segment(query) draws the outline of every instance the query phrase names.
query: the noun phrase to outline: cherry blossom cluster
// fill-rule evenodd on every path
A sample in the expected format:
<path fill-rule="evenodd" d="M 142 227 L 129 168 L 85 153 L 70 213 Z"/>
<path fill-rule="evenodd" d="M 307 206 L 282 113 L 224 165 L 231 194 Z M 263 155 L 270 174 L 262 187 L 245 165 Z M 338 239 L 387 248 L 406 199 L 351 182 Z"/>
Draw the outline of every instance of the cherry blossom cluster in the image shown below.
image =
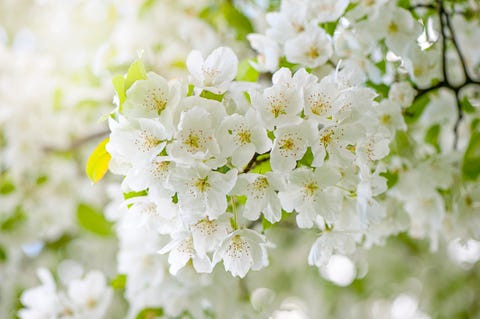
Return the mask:
<path fill-rule="evenodd" d="M 120 104 L 109 120 L 111 134 L 106 149 L 112 156 L 109 169 L 125 176 L 122 186 L 126 194 L 139 194 L 124 201 L 131 210 L 155 215 L 162 220 L 158 233 L 171 236 L 171 242 L 158 252 L 169 253 L 170 273 L 175 274 L 190 261 L 198 272 L 210 272 L 219 261 L 235 276 L 244 277 L 250 269 L 257 270 L 268 265 L 267 248 L 270 244 L 255 225 L 264 220 L 271 224 L 282 220 L 282 212 L 295 214 L 298 227 L 342 231 L 332 236 L 346 243 L 334 245 L 350 249 L 356 240 L 342 232 L 363 229 L 386 214 L 374 198 L 386 190 L 386 179 L 380 175 L 383 171 L 376 163 L 388 154 L 393 132 L 404 124 L 400 121 L 389 120 L 400 117 L 400 108 L 393 105 L 381 108 L 375 101 L 375 91 L 361 86 L 354 69 L 342 68 L 320 78 L 302 68 L 293 73 L 287 68 L 281 68 L 272 75 L 272 86 L 266 87 L 252 83 L 236 82 L 238 59 L 231 49 L 221 46 L 204 59 L 197 50 L 188 55 L 186 64 L 190 74 L 188 84 L 179 80 L 169 81 L 151 71 L 142 79 L 135 81 L 127 91 L 125 100 Z M 322 238 L 313 246 L 309 262 L 321 266 L 325 261 L 324 247 L 329 240 Z"/>
<path fill-rule="evenodd" d="M 77 267 L 73 267 L 69 270 L 70 274 L 65 275 L 64 287 L 57 287 L 54 279 L 50 272 L 43 268 L 38 269 L 38 276 L 41 281 L 41 285 L 34 288 L 30 289 L 22 295 L 21 300 L 25 308 L 19 311 L 18 316 L 21 318 L 103 318 L 110 303 L 113 292 L 112 288 L 108 287 L 105 276 L 100 271 L 91 271 L 81 278 L 81 272 L 76 274 L 72 272 L 73 269 L 77 270 Z"/>

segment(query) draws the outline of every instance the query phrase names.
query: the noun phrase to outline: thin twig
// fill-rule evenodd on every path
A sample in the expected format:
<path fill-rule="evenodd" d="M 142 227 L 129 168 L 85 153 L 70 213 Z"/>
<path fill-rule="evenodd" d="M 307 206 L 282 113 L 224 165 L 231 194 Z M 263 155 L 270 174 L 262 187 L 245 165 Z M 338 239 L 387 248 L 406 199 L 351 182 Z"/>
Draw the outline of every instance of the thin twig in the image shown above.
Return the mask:
<path fill-rule="evenodd" d="M 75 140 L 68 146 L 64 148 L 60 148 L 52 146 L 46 146 L 42 149 L 46 152 L 65 152 L 72 151 L 78 148 L 84 144 L 98 138 L 107 136 L 109 132 L 108 130 L 103 130 L 101 131 L 95 132 Z"/>

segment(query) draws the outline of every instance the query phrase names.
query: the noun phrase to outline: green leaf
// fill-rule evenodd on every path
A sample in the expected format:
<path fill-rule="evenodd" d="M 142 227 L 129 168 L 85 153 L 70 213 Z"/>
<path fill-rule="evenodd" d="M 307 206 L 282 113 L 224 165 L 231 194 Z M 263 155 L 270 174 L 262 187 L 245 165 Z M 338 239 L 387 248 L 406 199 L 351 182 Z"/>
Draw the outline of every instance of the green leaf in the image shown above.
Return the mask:
<path fill-rule="evenodd" d="M 397 154 L 401 156 L 406 158 L 410 158 L 410 159 L 414 157 L 414 143 L 410 136 L 405 132 L 401 131 L 397 131 L 395 137 L 390 146 L 392 155 L 393 154 Z"/>
<path fill-rule="evenodd" d="M 213 100 L 221 102 L 223 100 L 224 94 L 216 94 L 206 90 L 203 90 L 200 95 L 200 97 L 207 98 L 205 99 Z"/>
<path fill-rule="evenodd" d="M 331 36 L 333 36 L 339 21 L 338 19 L 337 21 L 325 23 L 320 24 L 320 28 L 321 27 Z"/>
<path fill-rule="evenodd" d="M 12 193 L 15 189 L 15 187 L 13 183 L 9 180 L 5 178 L 2 175 L 2 179 L 0 182 L 0 194 L 5 195 Z"/>
<path fill-rule="evenodd" d="M 395 186 L 398 181 L 399 177 L 398 176 L 398 172 L 396 171 L 388 171 L 378 174 L 381 176 L 387 179 L 387 185 L 388 189 L 390 189 L 394 186 Z"/>
<path fill-rule="evenodd" d="M 435 124 L 428 129 L 425 136 L 425 142 L 435 147 L 436 151 L 439 152 L 441 151 L 441 148 L 439 144 L 439 136 L 441 131 L 441 127 L 439 124 Z"/>
<path fill-rule="evenodd" d="M 411 6 L 410 0 L 398 0 L 396 5 L 400 7 L 408 10 Z"/>
<path fill-rule="evenodd" d="M 260 174 L 264 174 L 267 172 L 272 171 L 270 163 L 271 162 L 267 159 L 263 160 L 259 157 L 258 156 L 257 161 L 261 161 L 261 162 L 253 167 L 249 172 L 254 173 Z"/>
<path fill-rule="evenodd" d="M 96 183 L 102 179 L 106 173 L 108 169 L 109 161 L 110 163 L 111 156 L 106 150 L 105 146 L 109 141 L 109 137 L 100 142 L 91 154 L 87 162 L 86 167 L 86 173 L 90 180 L 94 183 Z"/>
<path fill-rule="evenodd" d="M 378 69 L 383 73 L 381 74 L 385 74 L 386 72 L 386 60 L 384 59 L 379 62 L 375 64 Z"/>
<path fill-rule="evenodd" d="M 125 80 L 125 90 L 127 90 L 132 86 L 135 81 L 139 80 L 143 80 L 147 79 L 147 76 L 143 62 L 139 59 L 138 59 L 131 64 L 128 70 Z"/>
<path fill-rule="evenodd" d="M 470 127 L 471 131 L 476 131 L 479 126 L 480 122 L 480 118 L 475 118 L 475 120 L 474 118 L 470 124 Z"/>
<path fill-rule="evenodd" d="M 274 225 L 266 219 L 263 215 L 262 213 L 262 227 L 263 231 L 265 231 L 269 229 Z"/>
<path fill-rule="evenodd" d="M 53 93 L 53 99 L 52 103 L 53 111 L 58 111 L 62 109 L 63 107 L 63 91 L 60 89 L 62 88 L 56 88 Z"/>
<path fill-rule="evenodd" d="M 195 88 L 193 84 L 189 84 L 188 87 L 187 97 L 188 96 L 193 96 L 194 94 L 194 88 Z"/>
<path fill-rule="evenodd" d="M 366 84 L 369 87 L 374 89 L 382 98 L 386 98 L 388 97 L 389 89 L 390 89 L 389 86 L 388 86 L 384 84 L 377 84 L 371 81 L 367 81 Z"/>
<path fill-rule="evenodd" d="M 18 227 L 22 222 L 26 220 L 26 214 L 22 207 L 21 206 L 17 206 L 12 214 L 3 217 L 0 221 L 0 230 L 3 231 L 11 231 Z"/>
<path fill-rule="evenodd" d="M 245 59 L 241 61 L 240 62 L 238 68 L 236 79 L 238 81 L 256 82 L 258 80 L 259 76 L 259 72 L 253 68 L 251 64 L 249 59 Z"/>
<path fill-rule="evenodd" d="M 94 208 L 86 204 L 79 204 L 77 208 L 77 218 L 80 225 L 86 230 L 100 236 L 109 236 L 113 234 L 112 229 L 112 224 L 106 220 L 103 214 Z"/>
<path fill-rule="evenodd" d="M 148 190 L 143 190 L 138 192 L 132 191 L 127 193 L 123 193 L 123 196 L 125 200 L 129 199 L 130 198 L 144 196 L 148 195 Z"/>
<path fill-rule="evenodd" d="M 480 131 L 474 131 L 470 139 L 469 143 L 465 152 L 462 164 L 462 174 L 465 179 L 470 180 L 476 180 L 480 174 Z"/>
<path fill-rule="evenodd" d="M 136 317 L 136 319 L 153 319 L 162 317 L 164 314 L 164 310 L 161 308 L 146 308 L 141 311 L 140 311 Z"/>
<path fill-rule="evenodd" d="M 298 165 L 307 166 L 311 166 L 312 162 L 313 162 L 314 156 L 312 152 L 311 147 L 308 147 L 303 157 L 299 160 Z"/>
<path fill-rule="evenodd" d="M 247 16 L 246 16 L 233 5 L 231 1 L 221 1 L 223 2 L 213 4 L 201 11 L 198 16 L 203 20 L 219 31 L 223 31 L 224 27 L 227 26 L 231 28 L 235 33 L 237 40 L 244 40 L 248 34 L 254 32 L 253 26 Z"/>
<path fill-rule="evenodd" d="M 297 70 L 299 66 L 296 64 L 289 62 L 285 57 L 281 57 L 279 61 L 279 68 L 285 67 L 289 69 L 293 72 Z"/>
<path fill-rule="evenodd" d="M 120 109 L 126 99 L 125 79 L 123 75 L 117 74 L 119 75 L 114 76 L 112 80 L 112 83 L 117 94 L 119 101 Z"/>
<path fill-rule="evenodd" d="M 430 102 L 430 98 L 428 94 L 424 94 L 418 98 L 415 99 L 411 106 L 407 108 L 404 112 L 404 116 L 406 124 L 411 124 L 416 122 L 418 120 L 429 103 Z"/>
<path fill-rule="evenodd" d="M 224 2 L 222 9 L 224 13 L 224 16 L 229 26 L 235 30 L 237 40 L 245 40 L 247 35 L 254 32 L 253 26 L 249 19 L 230 2 Z"/>
<path fill-rule="evenodd" d="M 155 0 L 147 0 L 143 2 L 138 11 L 139 12 L 139 16 L 141 17 L 150 11 L 153 6 L 154 6 L 157 1 Z"/>
<path fill-rule="evenodd" d="M 477 110 L 476 109 L 471 103 L 468 98 L 468 97 L 465 96 L 461 101 L 460 104 L 462 110 L 466 113 L 473 113 Z"/>
<path fill-rule="evenodd" d="M 176 193 L 172 196 L 171 200 L 172 198 L 172 203 L 177 204 L 178 202 L 178 194 Z"/>
<path fill-rule="evenodd" d="M 0 263 L 5 262 L 8 258 L 8 256 L 3 246 L 0 246 Z"/>
<path fill-rule="evenodd" d="M 116 277 L 111 280 L 110 285 L 114 290 L 120 290 L 124 289 L 126 284 L 127 276 L 126 274 L 118 274 Z"/>

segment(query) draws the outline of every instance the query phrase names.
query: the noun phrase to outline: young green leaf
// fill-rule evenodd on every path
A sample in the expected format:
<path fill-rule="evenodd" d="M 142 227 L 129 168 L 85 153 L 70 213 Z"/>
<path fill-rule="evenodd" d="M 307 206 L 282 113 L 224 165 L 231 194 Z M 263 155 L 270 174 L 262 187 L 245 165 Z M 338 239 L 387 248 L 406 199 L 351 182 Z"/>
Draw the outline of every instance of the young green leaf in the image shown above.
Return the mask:
<path fill-rule="evenodd" d="M 79 204 L 77 208 L 77 218 L 79 225 L 86 230 L 100 236 L 109 236 L 113 234 L 112 230 L 112 226 L 111 222 L 107 221 L 102 213 L 98 211 L 94 208 L 86 204 Z"/>
<path fill-rule="evenodd" d="M 126 284 L 127 276 L 126 274 L 118 274 L 116 277 L 111 280 L 110 285 L 114 290 L 120 290 L 124 289 Z"/>
<path fill-rule="evenodd" d="M 106 173 L 108 169 L 109 162 L 112 156 L 106 151 L 105 145 L 109 142 L 109 138 L 106 138 L 98 144 L 94 151 L 91 154 L 87 162 L 86 169 L 86 173 L 90 180 L 94 183 L 96 183 L 102 179 Z"/>
<path fill-rule="evenodd" d="M 140 311 L 136 317 L 136 319 L 149 319 L 162 318 L 164 314 L 164 310 L 161 308 L 146 308 L 141 311 Z"/>
<path fill-rule="evenodd" d="M 462 166 L 462 174 L 465 179 L 470 180 L 476 180 L 480 174 L 480 131 L 477 131 L 472 134 L 468 146 L 464 155 Z"/>
<path fill-rule="evenodd" d="M 236 80 L 239 81 L 255 82 L 258 80 L 259 76 L 259 72 L 254 68 L 252 66 L 249 59 L 245 59 L 239 62 Z"/>

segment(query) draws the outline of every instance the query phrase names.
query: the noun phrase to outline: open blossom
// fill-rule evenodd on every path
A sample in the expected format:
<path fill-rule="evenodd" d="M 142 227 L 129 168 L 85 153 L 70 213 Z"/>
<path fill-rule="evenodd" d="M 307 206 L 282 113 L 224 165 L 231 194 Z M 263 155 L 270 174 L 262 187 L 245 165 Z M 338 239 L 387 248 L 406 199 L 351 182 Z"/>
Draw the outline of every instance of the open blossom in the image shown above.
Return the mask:
<path fill-rule="evenodd" d="M 200 254 L 195 251 L 191 234 L 186 232 L 184 233 L 176 234 L 173 240 L 159 251 L 160 255 L 169 252 L 168 261 L 170 265 L 169 271 L 172 275 L 176 275 L 179 270 L 187 265 L 187 263 L 191 260 L 194 268 L 197 272 L 208 273 L 212 271 L 212 265 L 209 257 L 205 254 Z"/>
<path fill-rule="evenodd" d="M 173 142 L 167 146 L 167 150 L 172 159 L 178 163 L 189 165 L 202 162 L 214 168 L 221 166 L 225 163 L 225 157 L 222 153 L 218 142 L 218 129 L 222 120 L 226 115 L 223 105 L 218 102 L 198 97 L 191 97 L 183 100 L 181 105 L 180 112 L 174 117 L 178 117 L 178 130 L 174 137 Z"/>
<path fill-rule="evenodd" d="M 234 114 L 224 119 L 220 129 L 220 138 L 222 147 L 226 155 L 231 157 L 231 162 L 235 167 L 242 168 L 251 160 L 255 153 L 261 154 L 270 150 L 272 142 L 268 137 L 266 130 L 261 124 L 256 112 L 250 108 L 245 116 Z"/>
<path fill-rule="evenodd" d="M 336 21 L 343 13 L 349 4 L 350 0 L 325 0 L 321 1 L 311 1 L 308 3 L 309 7 L 309 14 L 314 20 L 317 24 L 322 23 Z"/>
<path fill-rule="evenodd" d="M 201 220 L 190 226 L 190 230 L 192 235 L 194 249 L 201 255 L 205 255 L 207 253 L 212 252 L 219 246 L 221 242 L 227 235 L 231 230 L 229 222 L 225 215 L 224 215 L 217 219 L 213 220 L 209 219 L 208 217 Z"/>
<path fill-rule="evenodd" d="M 273 170 L 286 172 L 294 169 L 296 165 L 296 161 L 301 159 L 305 153 L 307 149 L 312 143 L 314 135 L 314 129 L 309 121 L 303 121 L 302 123 L 295 125 L 282 126 L 275 131 L 275 138 L 271 154 L 271 165 Z"/>
<path fill-rule="evenodd" d="M 63 306 L 57 293 L 55 282 L 50 272 L 45 269 L 39 269 L 37 272 L 42 283 L 40 286 L 24 291 L 21 297 L 21 302 L 26 307 L 18 312 L 20 318 L 24 319 L 47 318 L 57 317 L 62 311 Z"/>
<path fill-rule="evenodd" d="M 258 52 L 257 62 L 252 64 L 256 69 L 262 72 L 273 72 L 277 70 L 281 51 L 278 44 L 276 42 L 262 34 L 250 34 L 246 37 L 249 41 L 252 48 Z"/>
<path fill-rule="evenodd" d="M 113 293 L 112 289 L 107 284 L 105 276 L 99 271 L 90 271 L 84 278 L 72 280 L 68 286 L 68 296 L 72 303 L 73 308 L 75 312 L 78 312 L 78 317 L 99 318 L 99 319 L 103 317 L 110 303 Z"/>
<path fill-rule="evenodd" d="M 282 44 L 305 29 L 305 22 L 307 21 L 308 9 L 304 1 L 297 1 L 287 0 L 281 2 L 281 10 L 278 12 L 271 12 L 266 15 L 266 19 L 270 27 L 266 31 L 267 36 Z"/>
<path fill-rule="evenodd" d="M 275 126 L 279 126 L 287 124 L 292 124 L 300 122 L 299 114 L 303 108 L 303 103 L 301 93 L 295 82 L 296 78 L 292 76 L 291 71 L 286 68 L 282 68 L 275 73 L 272 78 L 273 86 L 265 89 L 262 93 L 255 91 L 250 92 L 252 104 L 258 111 L 267 129 L 272 130 Z"/>
<path fill-rule="evenodd" d="M 304 95 L 305 107 L 305 115 L 323 124 L 330 123 L 332 122 L 332 117 L 342 106 L 337 100 L 340 93 L 338 85 L 335 81 L 334 77 L 328 76 L 322 79 L 319 83 L 314 83 L 305 87 Z"/>
<path fill-rule="evenodd" d="M 354 252 L 355 246 L 355 242 L 354 238 L 347 233 L 338 232 L 334 231 L 327 231 L 322 234 L 314 243 L 311 248 L 308 258 L 308 262 L 310 265 L 314 265 L 318 267 L 325 266 L 328 262 L 330 258 L 333 254 L 337 254 L 346 255 Z"/>
<path fill-rule="evenodd" d="M 307 168 L 300 168 L 295 170 L 289 174 L 287 186 L 285 190 L 277 193 L 283 208 L 288 212 L 297 211 L 297 223 L 300 228 L 310 228 L 316 223 L 321 224 L 325 221 L 330 222 L 335 220 L 340 210 L 340 196 L 334 187 L 341 176 L 333 168 L 321 167 L 313 171 Z"/>
<path fill-rule="evenodd" d="M 179 82 L 168 83 L 163 77 L 150 71 L 147 75 L 147 79 L 137 81 L 130 87 L 126 93 L 127 97 L 124 103 L 123 103 L 121 112 L 126 116 L 133 117 L 156 118 L 160 117 L 161 121 L 165 125 L 171 121 L 171 114 L 173 109 L 177 106 L 180 101 L 181 95 L 181 86 Z"/>
<path fill-rule="evenodd" d="M 267 172 L 265 175 L 252 173 L 242 174 L 238 177 L 237 183 L 232 191 L 233 194 L 244 195 L 247 197 L 243 213 L 244 217 L 249 220 L 257 220 L 262 212 L 268 221 L 272 223 L 277 222 L 281 219 L 281 205 L 277 193 L 278 190 L 285 187 L 282 178 L 271 172 Z"/>
<path fill-rule="evenodd" d="M 247 229 L 241 229 L 233 232 L 226 237 L 216 251 L 213 257 L 213 263 L 215 264 L 222 260 L 224 264 L 225 270 L 231 272 L 233 276 L 244 277 L 250 269 L 254 270 L 258 270 L 268 265 L 268 258 L 266 250 L 267 242 L 264 236 L 253 230 Z"/>
<path fill-rule="evenodd" d="M 108 287 L 104 275 L 98 271 L 91 271 L 86 274 L 84 278 L 72 278 L 67 284 L 66 290 L 58 289 L 51 274 L 46 269 L 40 268 L 38 273 L 43 285 L 24 291 L 20 300 L 27 307 L 20 310 L 18 314 L 20 318 L 25 319 L 50 318 L 85 318 L 100 319 L 104 317 L 111 300 L 113 293 L 112 289 Z"/>
<path fill-rule="evenodd" d="M 213 171 L 204 166 L 200 166 L 189 168 L 177 168 L 172 174 L 170 183 L 177 192 L 178 199 L 178 203 L 184 212 L 199 213 L 212 219 L 215 219 L 226 211 L 227 207 L 227 201 L 226 196 L 234 186 L 237 178 L 237 170 L 233 169 L 224 174 Z"/>
<path fill-rule="evenodd" d="M 288 60 L 295 63 L 298 63 L 307 67 L 314 68 L 326 63 L 333 53 L 332 41 L 329 35 L 315 24 L 307 26 L 306 30 L 295 37 L 288 40 L 285 44 L 285 54 Z"/>
<path fill-rule="evenodd" d="M 216 49 L 204 60 L 200 52 L 195 50 L 191 52 L 187 58 L 186 64 L 189 71 L 192 76 L 192 81 L 198 88 L 202 88 L 217 94 L 224 93 L 228 88 L 230 84 L 234 79 L 237 73 L 238 63 L 238 59 L 233 51 L 227 47 L 221 47 Z"/>
<path fill-rule="evenodd" d="M 128 120 L 120 116 L 118 122 L 110 118 L 109 124 L 111 131 L 110 140 L 106 147 L 107 151 L 112 155 L 113 160 L 122 163 L 131 164 L 135 165 L 151 161 L 156 156 L 164 149 L 166 142 L 171 136 L 159 121 L 152 119 L 141 118 Z"/>

